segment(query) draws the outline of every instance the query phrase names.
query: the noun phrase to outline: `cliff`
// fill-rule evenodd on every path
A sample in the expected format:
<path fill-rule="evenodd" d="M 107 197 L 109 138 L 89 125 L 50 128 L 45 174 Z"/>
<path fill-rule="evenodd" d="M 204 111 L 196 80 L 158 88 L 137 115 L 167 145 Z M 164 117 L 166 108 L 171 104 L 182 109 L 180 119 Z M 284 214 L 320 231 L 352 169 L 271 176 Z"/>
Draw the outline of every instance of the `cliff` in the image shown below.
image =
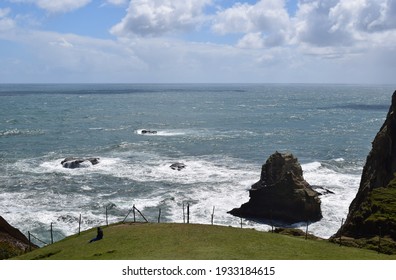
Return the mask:
<path fill-rule="evenodd" d="M 390 109 L 382 126 L 372 142 L 372 148 L 368 156 L 362 173 L 360 185 L 356 196 L 349 207 L 349 212 L 345 222 L 334 237 L 345 236 L 356 238 L 386 237 L 396 241 L 396 142 L 396 90 L 393 94 Z"/>
<path fill-rule="evenodd" d="M 26 252 L 29 248 L 29 241 L 20 231 L 9 224 L 5 219 L 0 216 L 0 259 L 4 259 L 19 255 Z M 32 244 L 33 249 L 38 247 Z"/>
<path fill-rule="evenodd" d="M 314 222 L 322 218 L 319 195 L 319 193 L 312 189 L 310 185 L 304 180 L 302 168 L 297 159 L 292 154 L 288 153 L 282 154 L 277 152 L 270 156 L 262 168 L 260 180 L 252 186 L 249 192 L 250 200 L 239 208 L 232 209 L 229 213 L 239 217 L 273 220 L 285 223 L 307 222 L 305 221 Z"/>

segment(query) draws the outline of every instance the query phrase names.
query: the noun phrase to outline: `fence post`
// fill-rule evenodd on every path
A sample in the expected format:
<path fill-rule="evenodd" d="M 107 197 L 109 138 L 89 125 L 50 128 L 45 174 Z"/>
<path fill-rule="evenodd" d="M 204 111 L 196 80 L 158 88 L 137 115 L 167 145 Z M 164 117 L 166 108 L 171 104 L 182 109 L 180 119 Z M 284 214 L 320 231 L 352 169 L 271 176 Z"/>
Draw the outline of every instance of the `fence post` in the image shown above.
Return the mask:
<path fill-rule="evenodd" d="M 29 245 L 29 251 L 32 251 L 31 243 L 32 245 L 31 241 L 31 238 L 30 231 L 28 231 L 28 235 Z"/>
<path fill-rule="evenodd" d="M 106 226 L 108 226 L 108 208 L 106 205 Z"/>
<path fill-rule="evenodd" d="M 49 245 L 49 244 L 43 241 L 35 236 L 29 232 L 28 231 L 29 237 L 30 240 L 32 236 L 33 237 L 38 241 L 44 244 L 45 245 Z M 30 241 L 31 245 L 30 243 L 30 249 L 31 247 L 32 241 L 31 243 Z"/>
<path fill-rule="evenodd" d="M 183 223 L 185 223 L 185 214 L 184 201 L 182 206 L 183 208 Z"/>
<path fill-rule="evenodd" d="M 133 220 L 134 218 L 134 223 L 136 223 L 136 216 L 135 209 L 135 205 L 133 205 L 133 218 L 134 216 Z"/>
<path fill-rule="evenodd" d="M 215 206 L 213 206 L 213 209 L 211 217 L 211 223 L 213 226 L 214 220 L 214 218 Z"/>
<path fill-rule="evenodd" d="M 344 218 L 342 218 L 340 230 L 339 243 L 341 247 L 342 245 L 342 228 L 344 220 Z"/>
<path fill-rule="evenodd" d="M 137 209 L 134 205 L 134 208 L 137 212 L 138 210 L 138 212 L 143 218 L 147 223 L 148 221 L 139 209 Z"/>
<path fill-rule="evenodd" d="M 189 224 L 189 217 L 190 213 L 189 208 L 189 204 L 187 204 L 187 224 Z"/>
<path fill-rule="evenodd" d="M 51 240 L 51 244 L 53 244 L 53 223 L 51 222 L 50 226 Z"/>
<path fill-rule="evenodd" d="M 242 217 L 240 218 L 240 222 L 241 230 L 243 228 L 243 224 Z"/>
<path fill-rule="evenodd" d="M 130 209 L 122 222 L 123 223 L 124 223 L 129 215 L 132 211 L 132 209 Z"/>
<path fill-rule="evenodd" d="M 159 223 L 160 223 L 161 213 L 161 208 L 159 208 L 158 222 Z"/>
<path fill-rule="evenodd" d="M 80 212 L 79 221 L 79 226 L 78 231 L 78 235 L 80 235 L 81 229 L 81 222 L 82 216 Z"/>
<path fill-rule="evenodd" d="M 306 241 L 308 237 L 308 226 L 309 224 L 307 220 L 306 222 L 306 230 L 305 237 Z"/>

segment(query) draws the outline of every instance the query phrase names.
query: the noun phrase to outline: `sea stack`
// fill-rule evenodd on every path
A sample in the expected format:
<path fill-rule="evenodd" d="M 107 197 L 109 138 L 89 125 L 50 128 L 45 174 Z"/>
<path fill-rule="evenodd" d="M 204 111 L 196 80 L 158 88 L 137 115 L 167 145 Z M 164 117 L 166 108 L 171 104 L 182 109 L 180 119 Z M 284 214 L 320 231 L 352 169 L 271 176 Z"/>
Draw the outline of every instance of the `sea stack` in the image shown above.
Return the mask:
<path fill-rule="evenodd" d="M 375 236 L 383 237 L 387 237 L 396 242 L 396 90 L 393 94 L 390 109 L 383 124 L 372 143 L 372 149 L 367 157 L 365 165 L 363 169 L 360 185 L 356 196 L 349 207 L 349 212 L 345 222 L 338 232 L 336 233 L 335 237 L 346 236 L 354 238 L 371 238 Z"/>
<path fill-rule="evenodd" d="M 319 193 L 312 189 L 303 177 L 303 172 L 301 166 L 296 158 L 290 153 L 282 153 L 276 152 L 270 156 L 262 167 L 260 180 L 253 185 L 249 191 L 250 200 L 239 208 L 235 208 L 228 213 L 241 217 L 276 221 L 290 224 L 300 222 L 314 222 L 322 219 L 321 206 L 321 202 L 319 197 Z"/>

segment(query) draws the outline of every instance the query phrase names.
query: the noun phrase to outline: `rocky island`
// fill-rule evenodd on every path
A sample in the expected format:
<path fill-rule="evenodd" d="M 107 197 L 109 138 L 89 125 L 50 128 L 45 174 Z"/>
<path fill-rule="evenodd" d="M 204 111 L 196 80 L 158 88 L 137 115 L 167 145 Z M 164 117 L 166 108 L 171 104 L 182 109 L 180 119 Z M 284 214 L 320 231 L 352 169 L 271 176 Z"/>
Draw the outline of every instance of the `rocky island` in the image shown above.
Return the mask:
<path fill-rule="evenodd" d="M 239 208 L 232 209 L 229 213 L 236 216 L 277 221 L 290 224 L 300 222 L 314 222 L 322 219 L 321 206 L 321 202 L 319 197 L 319 193 L 315 191 L 303 177 L 303 172 L 301 166 L 298 161 L 292 154 L 276 152 L 270 156 L 262 168 L 260 180 L 252 186 L 249 192 L 250 200 Z"/>

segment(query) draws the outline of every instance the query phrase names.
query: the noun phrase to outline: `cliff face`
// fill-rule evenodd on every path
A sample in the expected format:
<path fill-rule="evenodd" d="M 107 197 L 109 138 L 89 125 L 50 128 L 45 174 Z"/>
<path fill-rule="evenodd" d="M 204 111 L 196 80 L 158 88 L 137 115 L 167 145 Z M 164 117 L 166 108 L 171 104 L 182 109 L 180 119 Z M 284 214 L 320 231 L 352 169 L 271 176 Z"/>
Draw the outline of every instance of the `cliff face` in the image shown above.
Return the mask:
<path fill-rule="evenodd" d="M 288 223 L 304 222 L 308 221 L 312 222 L 320 220 L 322 218 L 319 195 L 304 179 L 302 169 L 296 158 L 291 154 L 282 154 L 277 152 L 270 156 L 262 168 L 260 180 L 252 186 L 249 192 L 250 200 L 239 208 L 236 208 L 228 212 L 236 216 L 272 220 Z"/>
<path fill-rule="evenodd" d="M 4 219 L 0 215 L 0 259 L 4 259 L 19 255 L 25 252 L 29 249 L 29 240 L 17 229 L 12 226 Z M 32 245 L 32 248 L 37 248 L 37 245 Z"/>
<path fill-rule="evenodd" d="M 359 188 L 356 196 L 349 208 L 349 212 L 345 222 L 335 236 L 341 235 L 356 238 L 369 238 L 375 236 L 386 236 L 396 240 L 396 179 L 395 175 L 396 169 L 396 90 L 392 97 L 392 102 L 385 121 L 372 143 L 372 149 L 367 157 L 363 171 Z"/>

